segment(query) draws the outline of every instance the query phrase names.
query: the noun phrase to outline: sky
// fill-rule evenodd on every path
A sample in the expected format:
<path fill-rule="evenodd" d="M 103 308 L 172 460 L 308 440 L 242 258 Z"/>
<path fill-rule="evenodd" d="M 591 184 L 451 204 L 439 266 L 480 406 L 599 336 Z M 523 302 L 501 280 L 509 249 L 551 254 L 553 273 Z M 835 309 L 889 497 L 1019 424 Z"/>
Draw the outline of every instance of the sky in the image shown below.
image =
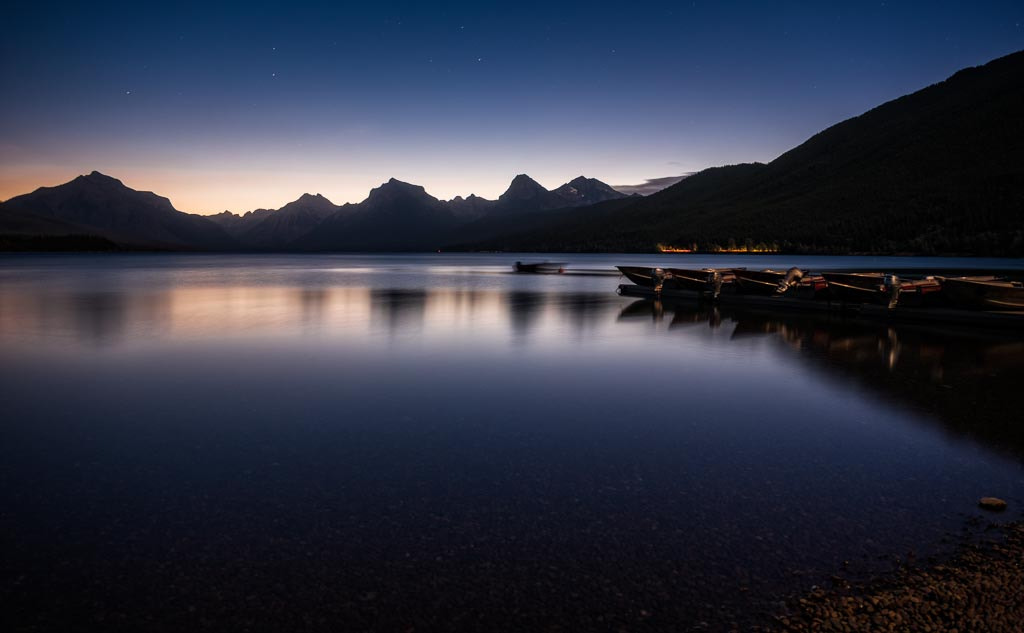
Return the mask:
<path fill-rule="evenodd" d="M 1024 2 L 639 2 L 307 3 L 253 1 L 238 3 L 5 3 L 0 57 L 0 200 L 97 170 L 118 178 L 130 187 L 166 195 L 178 209 L 199 214 L 279 207 L 306 192 L 323 194 L 336 203 L 357 202 L 390 177 L 418 184 L 441 199 L 473 193 L 495 199 L 518 173 L 527 173 L 550 189 L 582 174 L 615 185 L 637 185 L 718 165 L 771 160 L 826 127 L 945 78 L 960 69 L 1024 49 Z"/>

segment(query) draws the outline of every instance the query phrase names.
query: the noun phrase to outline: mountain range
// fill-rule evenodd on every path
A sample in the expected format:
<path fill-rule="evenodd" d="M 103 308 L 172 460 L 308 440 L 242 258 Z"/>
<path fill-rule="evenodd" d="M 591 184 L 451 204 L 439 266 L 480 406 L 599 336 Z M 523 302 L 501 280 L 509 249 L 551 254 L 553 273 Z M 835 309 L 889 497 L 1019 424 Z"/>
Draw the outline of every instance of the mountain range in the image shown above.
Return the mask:
<path fill-rule="evenodd" d="M 595 202 L 629 198 L 601 181 L 580 177 L 550 192 L 527 175 L 516 175 L 506 192 L 494 201 L 471 195 L 444 202 L 428 194 L 423 187 L 392 179 L 376 188 L 361 203 L 337 205 L 320 194 L 306 194 L 276 210 L 259 209 L 238 215 L 227 211 L 206 217 L 177 211 L 166 198 L 132 189 L 116 179 L 95 171 L 58 186 L 42 188 L 0 204 L 0 247 L 16 248 L 20 244 L 42 247 L 65 243 L 67 237 L 89 237 L 114 248 L 176 250 L 343 251 L 407 251 L 438 250 L 462 235 L 481 240 L 507 229 L 532 225 L 518 220 L 555 210 L 585 206 Z"/>
<path fill-rule="evenodd" d="M 34 192 L 9 199 L 0 205 L 0 234 L 62 236 L 85 235 L 103 238 L 128 247 L 147 247 L 159 249 L 217 250 L 236 248 L 237 243 L 222 226 L 207 217 L 183 213 L 175 209 L 168 199 L 150 192 L 136 191 L 125 186 L 121 181 L 94 171 L 59 186 L 39 188 Z"/>
<path fill-rule="evenodd" d="M 713 168 L 696 173 L 663 190 L 600 214 L 597 207 L 563 214 L 542 227 L 472 244 L 471 249 L 522 251 L 653 251 L 658 245 L 703 251 L 730 250 L 776 250 L 788 252 L 962 254 L 1024 256 L 1024 52 L 1017 52 L 980 66 L 959 71 L 944 81 L 892 101 L 826 129 L 767 164 L 752 163 Z"/>
<path fill-rule="evenodd" d="M 664 246 L 703 251 L 738 250 L 837 253 L 926 253 L 1024 256 L 1024 51 L 957 73 L 945 80 L 830 127 L 772 161 L 711 168 L 689 176 L 662 191 L 647 196 L 627 195 L 597 180 L 581 176 L 550 191 L 522 173 L 496 201 L 471 196 L 439 201 L 420 186 L 392 179 L 371 191 L 361 203 L 336 205 L 319 194 L 306 194 L 278 209 L 200 216 L 177 211 L 166 197 L 131 189 L 112 177 L 93 172 L 56 187 L 45 187 L 0 203 L 0 249 L 127 249 L 307 251 L 433 251 L 438 249 L 540 251 L 653 251 Z"/>

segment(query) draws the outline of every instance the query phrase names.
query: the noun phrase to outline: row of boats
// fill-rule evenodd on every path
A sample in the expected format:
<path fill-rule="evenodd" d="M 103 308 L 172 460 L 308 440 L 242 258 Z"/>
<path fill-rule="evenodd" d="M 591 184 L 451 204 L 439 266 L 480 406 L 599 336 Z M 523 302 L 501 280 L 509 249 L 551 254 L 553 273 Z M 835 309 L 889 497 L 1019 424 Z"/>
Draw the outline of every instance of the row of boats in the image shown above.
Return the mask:
<path fill-rule="evenodd" d="M 912 279 L 879 272 L 825 272 L 813 274 L 795 267 L 784 271 L 772 270 L 748 270 L 744 268 L 710 269 L 654 268 L 618 265 L 618 270 L 636 285 L 652 289 L 659 293 L 664 290 L 697 292 L 717 298 L 722 292 L 766 296 L 778 296 L 809 300 L 839 301 L 844 303 L 918 307 L 941 306 L 969 309 L 996 310 L 1024 310 L 1024 283 L 995 276 L 928 276 Z"/>

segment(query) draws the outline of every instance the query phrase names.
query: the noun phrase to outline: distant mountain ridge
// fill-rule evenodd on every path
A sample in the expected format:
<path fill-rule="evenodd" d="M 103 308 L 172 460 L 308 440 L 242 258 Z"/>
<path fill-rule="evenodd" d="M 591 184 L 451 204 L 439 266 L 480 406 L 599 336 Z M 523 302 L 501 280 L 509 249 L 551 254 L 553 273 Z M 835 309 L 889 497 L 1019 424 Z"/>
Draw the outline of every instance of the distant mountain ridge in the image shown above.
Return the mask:
<path fill-rule="evenodd" d="M 0 233 L 32 233 L 44 235 L 92 235 L 134 247 L 148 247 L 161 249 L 226 250 L 239 246 L 220 225 L 204 216 L 183 213 L 175 209 L 168 199 L 152 193 L 131 189 L 115 178 L 94 171 L 89 174 L 80 176 L 67 183 L 53 187 L 42 187 L 31 193 L 11 198 L 0 205 Z M 33 219 L 33 226 L 17 225 Z M 44 222 L 52 225 L 48 229 L 43 227 Z"/>
<path fill-rule="evenodd" d="M 605 214 L 564 214 L 528 231 L 470 244 L 464 248 L 533 251 L 654 251 L 659 244 L 708 251 L 723 249 L 829 253 L 933 253 L 1024 256 L 1024 52 L 1018 52 L 977 67 L 961 70 L 944 81 L 892 101 L 826 129 L 767 164 L 750 164 L 711 168 L 688 177 L 670 187 Z"/>
<path fill-rule="evenodd" d="M 664 246 L 710 251 L 772 251 L 830 253 L 910 253 L 1024 256 L 1024 51 L 960 71 L 944 81 L 892 101 L 826 129 L 767 164 L 743 164 L 705 169 L 647 197 L 628 196 L 601 182 L 581 176 L 550 191 L 523 173 L 516 176 L 497 201 L 473 196 L 439 200 L 419 186 L 392 179 L 371 191 L 361 203 L 336 205 L 319 194 L 306 194 L 277 210 L 260 209 L 243 214 L 192 215 L 175 210 L 167 198 L 130 189 L 114 178 L 95 172 L 0 203 L 0 239 L 0 245 L 15 243 L 45 244 L 47 236 L 64 238 L 61 245 L 114 243 L 116 247 L 201 250 L 328 251 L 431 251 L 439 249 L 479 250 L 649 252 Z"/>
<path fill-rule="evenodd" d="M 506 221 L 530 213 L 588 204 L 590 197 L 625 197 L 598 180 L 576 179 L 577 185 L 588 188 L 585 194 L 568 193 L 571 183 L 562 186 L 562 195 L 547 190 L 524 174 L 516 177 L 501 200 L 489 200 L 472 195 L 443 202 L 427 193 L 423 187 L 393 179 L 370 191 L 366 199 L 358 204 L 336 205 L 321 194 L 306 194 L 276 210 L 259 209 L 239 215 L 227 211 L 206 217 L 189 214 L 174 209 L 169 200 L 152 193 L 133 190 L 113 178 L 96 172 L 56 187 L 45 187 L 0 204 L 0 234 L 42 236 L 93 236 L 125 248 L 151 248 L 175 250 L 362 251 L 385 251 L 435 250 L 454 240 L 460 228 L 469 225 L 479 227 L 470 234 L 476 237 L 493 235 L 496 231 L 516 228 L 517 224 L 488 224 L 488 218 L 499 217 Z M 62 247 L 72 243 L 105 243 L 97 240 L 52 240 Z M 26 241 L 9 240 L 0 244 Z"/>
<path fill-rule="evenodd" d="M 596 179 L 580 176 L 557 188 L 551 192 L 572 206 L 580 206 L 594 204 L 611 200 L 624 198 L 629 196 Z"/>

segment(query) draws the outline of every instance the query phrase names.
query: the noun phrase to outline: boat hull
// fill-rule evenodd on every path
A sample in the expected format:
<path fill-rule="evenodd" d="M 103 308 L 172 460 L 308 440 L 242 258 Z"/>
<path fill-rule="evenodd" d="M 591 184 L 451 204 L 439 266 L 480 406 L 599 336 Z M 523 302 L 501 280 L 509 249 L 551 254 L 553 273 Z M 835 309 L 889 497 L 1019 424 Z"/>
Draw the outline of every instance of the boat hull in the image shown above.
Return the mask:
<path fill-rule="evenodd" d="M 694 291 L 699 292 L 711 292 L 717 295 L 723 286 L 734 284 L 735 276 L 733 269 L 690 269 L 668 268 L 664 285 L 666 289 Z"/>
<path fill-rule="evenodd" d="M 917 280 L 901 280 L 893 276 L 880 273 L 821 273 L 826 281 L 830 298 L 849 303 L 865 303 L 887 305 L 892 308 L 898 305 L 918 307 L 936 303 L 941 291 L 941 283 L 933 277 Z"/>
<path fill-rule="evenodd" d="M 633 283 L 639 286 L 651 288 L 657 286 L 664 277 L 664 270 L 659 268 L 627 266 L 617 266 L 620 272 Z"/>
<path fill-rule="evenodd" d="M 744 271 L 736 272 L 736 281 L 737 287 L 740 292 L 745 294 L 772 295 L 780 294 L 780 285 L 785 279 L 787 272 L 769 270 L 755 271 Z"/>
<path fill-rule="evenodd" d="M 516 262 L 513 268 L 515 272 L 519 273 L 540 274 L 556 274 L 564 272 L 565 264 L 560 262 L 548 262 L 530 263 Z"/>
<path fill-rule="evenodd" d="M 1014 282 L 991 279 L 941 278 L 942 295 L 946 302 L 952 306 L 970 309 L 997 310 L 1024 310 L 1024 286 Z"/>
<path fill-rule="evenodd" d="M 891 299 L 891 288 L 885 287 L 885 275 L 881 273 L 821 273 L 828 285 L 828 290 L 831 298 L 850 303 L 881 303 L 888 304 Z"/>
<path fill-rule="evenodd" d="M 808 275 L 796 268 L 785 271 L 765 270 L 759 271 L 735 270 L 735 281 L 737 289 L 740 293 L 767 296 L 782 296 L 802 298 L 824 298 L 827 294 L 826 290 L 827 284 L 821 275 Z"/>

